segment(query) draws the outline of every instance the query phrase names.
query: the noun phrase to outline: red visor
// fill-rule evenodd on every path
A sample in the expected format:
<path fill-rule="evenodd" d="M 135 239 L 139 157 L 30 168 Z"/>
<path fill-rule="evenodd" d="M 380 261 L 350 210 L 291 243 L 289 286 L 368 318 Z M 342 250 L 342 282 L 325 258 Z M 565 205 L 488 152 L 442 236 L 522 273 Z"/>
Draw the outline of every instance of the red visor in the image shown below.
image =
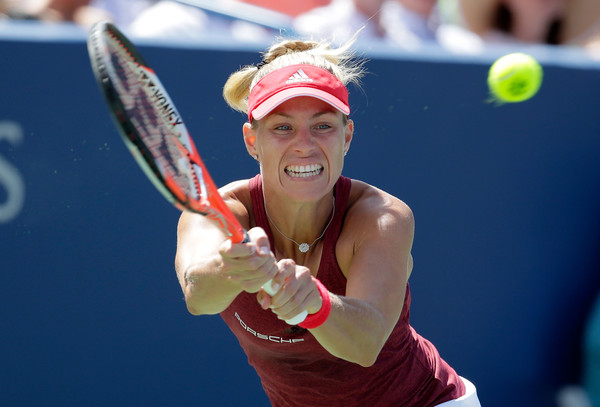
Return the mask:
<path fill-rule="evenodd" d="M 285 101 L 300 96 L 308 96 L 320 99 L 328 103 L 346 115 L 350 113 L 348 102 L 348 91 L 341 81 L 327 70 L 308 64 L 301 64 L 284 67 L 267 75 L 257 82 L 251 91 L 248 100 L 248 116 L 250 123 L 253 119 L 260 120 Z"/>

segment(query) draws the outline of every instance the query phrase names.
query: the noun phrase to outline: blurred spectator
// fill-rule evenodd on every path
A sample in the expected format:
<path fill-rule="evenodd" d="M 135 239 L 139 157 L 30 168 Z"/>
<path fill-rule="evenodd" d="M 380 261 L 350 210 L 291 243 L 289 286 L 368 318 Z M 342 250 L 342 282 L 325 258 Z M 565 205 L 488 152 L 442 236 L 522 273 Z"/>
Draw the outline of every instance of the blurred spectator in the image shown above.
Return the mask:
<path fill-rule="evenodd" d="M 332 0 L 227 0 L 199 1 L 197 5 L 183 1 L 161 0 L 138 15 L 129 28 L 130 35 L 140 37 L 169 38 L 194 40 L 210 37 L 226 35 L 245 42 L 269 41 L 281 33 L 286 33 L 294 16 L 319 6 L 327 5 Z M 99 1 L 111 1 L 109 0 L 94 0 Z"/>
<path fill-rule="evenodd" d="M 530 43 L 560 45 L 564 44 L 585 45 L 591 42 L 600 31 L 600 1 L 596 0 L 457 0 L 462 25 L 483 39 L 484 43 Z"/>
<path fill-rule="evenodd" d="M 41 19 L 43 12 L 49 5 L 49 0 L 2 0 L 4 13 L 9 19 L 24 20 L 37 20 Z"/>
<path fill-rule="evenodd" d="M 600 407 L 600 293 L 597 298 L 587 323 L 584 338 L 584 375 L 583 384 L 593 407 Z"/>
<path fill-rule="evenodd" d="M 16 17 L 23 12 L 20 10 L 25 10 L 26 4 L 30 2 L 29 0 L 24 0 L 20 1 L 16 0 L 0 0 L 0 14 L 3 18 L 12 19 Z"/>
<path fill-rule="evenodd" d="M 200 7 L 196 7 L 169 0 L 161 0 L 141 13 L 130 26 L 128 31 L 133 37 L 187 40 L 196 40 L 219 36 L 229 36 L 244 42 L 264 41 L 272 39 L 274 35 L 273 31 L 252 22 L 239 20 L 215 13 L 210 13 Z M 248 15 L 249 20 L 252 16 Z"/>
<path fill-rule="evenodd" d="M 1 0 L 5 9 L 2 13 L 15 20 L 36 20 L 44 22 L 71 22 L 87 28 L 99 20 L 109 20 L 122 27 L 127 26 L 139 12 L 148 7 L 155 1 L 151 0 L 130 0 L 126 1 L 118 0 Z"/>
<path fill-rule="evenodd" d="M 424 42 L 436 42 L 436 31 L 439 26 L 436 9 L 437 0 L 333 0 L 328 6 L 320 7 L 312 10 L 297 17 L 294 23 L 294 28 L 298 33 L 318 39 L 326 38 L 337 43 L 342 43 L 354 35 L 359 29 L 364 28 L 359 37 L 359 41 L 370 40 L 380 40 L 409 48 L 413 48 Z"/>
<path fill-rule="evenodd" d="M 7 10 L 6 15 L 10 18 L 16 20 L 34 20 L 53 23 L 71 22 L 86 27 L 90 25 L 94 22 L 108 17 L 108 15 L 99 10 L 90 7 L 90 0 L 26 0 L 22 1 L 11 1 L 5 2 Z"/>
<path fill-rule="evenodd" d="M 110 20 L 120 27 L 125 28 L 131 24 L 139 14 L 157 2 L 154 0 L 91 0 L 90 6 L 95 9 L 102 11 L 108 15 Z"/>
<path fill-rule="evenodd" d="M 570 385 L 564 387 L 559 390 L 556 399 L 556 407 L 597 407 L 592 405 L 589 396 L 584 388 L 580 386 L 574 385 Z"/>
<path fill-rule="evenodd" d="M 83 17 L 83 13 L 85 13 L 90 3 L 90 0 L 48 0 L 42 8 L 38 11 L 37 18 L 44 21 L 61 22 L 74 22 L 79 23 Z"/>
<path fill-rule="evenodd" d="M 583 334 L 583 378 L 581 384 L 565 386 L 558 391 L 556 400 L 558 407 L 600 407 L 600 294 L 598 294 L 587 320 Z"/>
<path fill-rule="evenodd" d="M 219 27 L 217 22 L 211 23 L 209 16 L 202 9 L 172 1 L 164 0 L 166 1 L 159 1 L 154 5 L 145 10 L 135 18 L 129 28 L 129 33 L 133 36 L 150 38 L 154 37 L 169 38 L 180 38 L 184 39 L 195 38 L 210 30 L 215 31 L 220 31 L 226 27 Z"/>
<path fill-rule="evenodd" d="M 283 13 L 293 17 L 306 12 L 317 7 L 325 6 L 331 2 L 331 0 L 254 0 L 240 0 L 244 2 Z"/>

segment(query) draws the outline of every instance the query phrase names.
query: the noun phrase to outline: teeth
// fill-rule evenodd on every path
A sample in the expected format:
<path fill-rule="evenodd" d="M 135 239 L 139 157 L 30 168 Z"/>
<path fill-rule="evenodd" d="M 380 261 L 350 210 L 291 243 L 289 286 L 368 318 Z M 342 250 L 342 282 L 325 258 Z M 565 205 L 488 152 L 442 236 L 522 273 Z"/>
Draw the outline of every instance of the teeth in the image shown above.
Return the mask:
<path fill-rule="evenodd" d="M 309 177 L 317 175 L 321 172 L 323 167 L 320 165 L 314 164 L 309 165 L 293 165 L 286 167 L 286 171 L 290 176 L 297 177 Z"/>

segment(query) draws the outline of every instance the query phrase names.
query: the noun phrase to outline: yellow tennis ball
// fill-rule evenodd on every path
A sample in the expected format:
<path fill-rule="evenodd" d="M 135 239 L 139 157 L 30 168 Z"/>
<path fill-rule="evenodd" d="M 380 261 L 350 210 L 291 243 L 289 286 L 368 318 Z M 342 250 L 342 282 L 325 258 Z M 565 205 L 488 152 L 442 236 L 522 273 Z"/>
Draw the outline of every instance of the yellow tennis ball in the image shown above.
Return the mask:
<path fill-rule="evenodd" d="M 537 93 L 541 85 L 543 76 L 543 70 L 539 63 L 531 56 L 523 53 L 512 53 L 499 58 L 491 67 L 488 74 L 488 85 L 491 92 L 497 100 L 504 102 L 521 102 L 529 99 Z"/>

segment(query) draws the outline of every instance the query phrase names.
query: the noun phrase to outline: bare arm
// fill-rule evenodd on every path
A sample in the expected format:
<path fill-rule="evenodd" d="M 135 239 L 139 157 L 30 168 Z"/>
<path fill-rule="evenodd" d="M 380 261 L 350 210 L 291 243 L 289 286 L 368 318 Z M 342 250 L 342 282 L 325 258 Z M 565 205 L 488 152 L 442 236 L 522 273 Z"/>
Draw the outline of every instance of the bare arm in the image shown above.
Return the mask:
<path fill-rule="evenodd" d="M 188 311 L 194 315 L 207 314 L 215 314 L 225 310 L 241 291 L 258 292 L 262 285 L 277 273 L 277 267 L 275 259 L 269 248 L 268 238 L 262 229 L 254 228 L 248 232 L 251 238 L 251 243 L 232 244 L 212 221 L 201 215 L 188 212 L 183 212 L 180 218 L 177 234 L 177 250 L 175 264 L 178 279 L 183 291 Z M 240 212 L 241 203 L 232 199 L 225 200 L 235 213 Z"/>
<path fill-rule="evenodd" d="M 222 271 L 223 266 L 221 257 L 219 253 L 219 248 L 226 240 L 223 234 L 203 216 L 195 214 L 183 212 L 178 225 L 178 240 L 175 266 L 179 282 L 183 290 L 188 311 L 194 315 L 219 313 L 229 305 L 241 291 L 241 287 L 228 278 Z"/>

